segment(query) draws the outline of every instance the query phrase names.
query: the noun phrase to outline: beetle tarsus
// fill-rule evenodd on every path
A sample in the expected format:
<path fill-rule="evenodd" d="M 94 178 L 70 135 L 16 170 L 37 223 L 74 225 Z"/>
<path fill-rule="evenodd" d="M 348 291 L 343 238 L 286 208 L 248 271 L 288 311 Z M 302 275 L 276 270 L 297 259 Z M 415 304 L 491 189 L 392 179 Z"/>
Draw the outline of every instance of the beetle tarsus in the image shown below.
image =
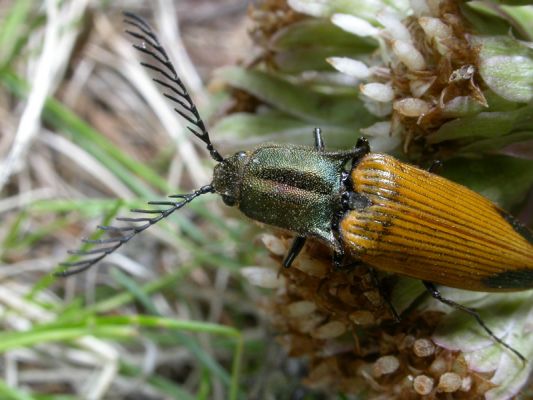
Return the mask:
<path fill-rule="evenodd" d="M 357 141 L 355 146 L 352 150 L 352 154 L 351 159 L 352 167 L 351 169 L 355 168 L 361 159 L 363 157 L 369 153 L 371 151 L 368 139 L 364 137 L 360 137 Z"/>
<path fill-rule="evenodd" d="M 423 281 L 424 286 L 431 296 L 442 303 L 471 315 L 485 331 L 486 333 L 498 343 L 515 354 L 524 363 L 526 363 L 526 358 L 519 352 L 507 344 L 501 339 L 496 336 L 492 331 L 484 322 L 481 318 L 479 314 L 476 310 L 462 305 L 452 300 L 442 297 L 441 293 L 433 283 L 427 281 Z"/>
<path fill-rule="evenodd" d="M 370 153 L 370 147 L 368 139 L 364 137 L 360 137 L 357 141 L 356 144 L 356 148 L 361 149 L 363 150 L 364 154 Z"/>
<path fill-rule="evenodd" d="M 306 238 L 302 236 L 299 236 L 295 237 L 292 243 L 288 253 L 283 261 L 283 267 L 286 268 L 290 268 L 293 262 L 298 255 L 301 251 L 306 241 Z"/>
<path fill-rule="evenodd" d="M 347 191 L 342 194 L 341 200 L 343 208 L 346 211 L 353 210 L 360 211 L 364 210 L 372 204 L 371 200 L 366 196 L 360 193 L 349 191 Z"/>

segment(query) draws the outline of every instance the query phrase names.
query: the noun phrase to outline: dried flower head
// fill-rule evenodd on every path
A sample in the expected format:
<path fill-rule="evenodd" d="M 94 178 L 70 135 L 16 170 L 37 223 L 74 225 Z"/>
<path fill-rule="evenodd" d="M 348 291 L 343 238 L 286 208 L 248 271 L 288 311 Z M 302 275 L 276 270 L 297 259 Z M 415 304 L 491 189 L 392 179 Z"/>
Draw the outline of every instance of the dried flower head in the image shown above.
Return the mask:
<path fill-rule="evenodd" d="M 361 134 L 369 138 L 372 151 L 392 153 L 422 164 L 435 159 L 445 160 L 445 175 L 476 190 L 507 209 L 522 202 L 533 183 L 533 127 L 531 123 L 533 91 L 533 32 L 524 21 L 530 21 L 530 10 L 514 6 L 445 0 L 378 1 L 314 0 L 261 1 L 252 15 L 257 25 L 252 32 L 261 51 L 249 68 L 230 68 L 219 74 L 230 87 L 246 92 L 253 98 L 253 113 L 233 113 L 217 124 L 218 134 L 228 137 L 236 132 L 253 132 L 257 140 L 310 144 L 312 128 L 322 127 L 328 148 L 350 148 Z M 413 280 L 386 275 L 381 277 L 395 307 L 403 313 L 401 323 L 395 324 L 366 267 L 332 272 L 329 249 L 310 242 L 290 269 L 282 269 L 280 262 L 287 249 L 286 237 L 269 236 L 263 240 L 273 256 L 267 272 L 251 269 L 245 275 L 257 285 L 276 291 L 263 305 L 289 355 L 308 360 L 309 374 L 305 381 L 308 386 L 347 393 L 365 393 L 372 399 L 418 398 L 507 399 L 517 394 L 527 382 L 533 363 L 524 366 L 484 334 L 473 319 L 420 296 L 424 288 Z M 527 292 L 502 295 L 470 292 L 441 288 L 444 296 L 481 311 L 483 319 L 499 337 L 530 359 L 533 355 L 533 343 L 527 338 L 532 326 L 531 295 Z"/>
<path fill-rule="evenodd" d="M 367 83 L 360 85 L 361 92 L 367 99 L 367 107 L 372 113 L 377 108 L 375 103 L 388 103 L 390 112 L 392 135 L 402 135 L 404 151 L 408 152 L 414 139 L 419 141 L 432 133 L 457 113 L 457 108 L 474 107 L 488 107 L 487 101 L 482 90 L 485 86 L 479 74 L 479 44 L 471 38 L 468 26 L 460 11 L 459 4 L 453 1 L 433 2 L 433 7 L 421 2 L 415 7 L 411 16 L 403 19 L 397 14 L 387 10 L 381 11 L 376 18 L 381 27 L 376 33 L 380 43 L 381 58 L 387 68 L 381 68 L 380 73 L 370 75 Z M 358 35 L 357 28 L 361 23 L 358 17 L 335 14 L 332 18 L 332 22 L 343 29 Z M 332 58 L 331 63 L 336 67 L 336 59 Z M 363 35 L 368 35 L 368 29 L 363 29 Z M 380 104 L 380 110 L 386 105 Z M 377 115 L 383 116 L 381 111 Z M 422 145 L 427 144 L 422 140 Z"/>
<path fill-rule="evenodd" d="M 273 263 L 278 268 L 264 267 L 252 267 L 244 269 L 243 274 L 252 284 L 275 290 L 275 294 L 267 298 L 262 306 L 278 333 L 278 340 L 290 356 L 308 360 L 308 375 L 303 382 L 310 387 L 331 393 L 336 391 L 348 394 L 364 394 L 373 399 L 418 399 L 422 395 L 437 399 L 494 399 L 505 398 L 512 392 L 500 391 L 498 375 L 502 375 L 501 367 L 476 369 L 482 365 L 471 361 L 481 351 L 468 352 L 469 346 L 479 346 L 479 337 L 468 337 L 469 333 L 462 332 L 462 341 L 468 341 L 455 348 L 435 332 L 446 314 L 430 306 L 417 308 L 404 314 L 401 323 L 393 322 L 388 308 L 376 289 L 368 269 L 362 266 L 345 271 L 333 271 L 328 251 L 321 245 L 314 242 L 308 244 L 289 270 L 281 266 L 283 255 L 288 249 L 288 240 L 265 234 L 261 239 L 270 252 Z M 411 282 L 388 275 L 383 282 L 397 296 L 399 288 L 407 297 L 420 295 L 419 287 Z M 506 379 L 527 378 L 519 361 L 501 349 L 497 350 L 503 366 L 512 370 Z M 404 308 L 409 306 L 400 299 L 395 305 Z M 495 345 L 489 345 L 486 350 L 494 353 Z"/>

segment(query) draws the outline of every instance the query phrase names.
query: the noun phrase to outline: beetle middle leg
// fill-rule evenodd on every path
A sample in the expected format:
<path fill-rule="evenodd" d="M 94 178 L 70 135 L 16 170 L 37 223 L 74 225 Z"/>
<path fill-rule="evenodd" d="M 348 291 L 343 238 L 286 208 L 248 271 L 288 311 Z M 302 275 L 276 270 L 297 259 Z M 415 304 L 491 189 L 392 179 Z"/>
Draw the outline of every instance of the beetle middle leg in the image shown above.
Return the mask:
<path fill-rule="evenodd" d="M 299 236 L 295 237 L 287 254 L 282 264 L 284 268 L 290 268 L 293 262 L 298 255 L 301 251 L 306 242 L 306 238 L 302 236 Z"/>
<path fill-rule="evenodd" d="M 507 344 L 501 339 L 496 336 L 492 331 L 484 322 L 481 318 L 479 314 L 476 310 L 462 305 L 452 300 L 442 297 L 441 293 L 433 283 L 427 281 L 423 281 L 424 286 L 431 296 L 442 303 L 466 313 L 473 317 L 489 336 L 504 347 L 512 352 L 517 356 L 525 363 L 526 361 L 525 357 L 520 353 L 516 350 Z"/>

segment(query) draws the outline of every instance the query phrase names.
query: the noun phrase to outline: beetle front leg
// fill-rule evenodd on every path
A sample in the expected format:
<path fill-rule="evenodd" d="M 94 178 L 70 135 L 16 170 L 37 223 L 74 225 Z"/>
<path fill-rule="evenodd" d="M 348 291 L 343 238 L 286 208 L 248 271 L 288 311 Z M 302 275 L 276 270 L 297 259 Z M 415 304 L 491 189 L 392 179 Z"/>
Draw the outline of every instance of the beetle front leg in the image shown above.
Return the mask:
<path fill-rule="evenodd" d="M 288 253 L 283 261 L 283 267 L 286 268 L 290 268 L 294 260 L 298 255 L 301 251 L 305 243 L 306 239 L 306 238 L 302 236 L 298 236 L 296 237 L 295 237 L 292 243 Z"/>
<path fill-rule="evenodd" d="M 485 331 L 486 333 L 498 343 L 512 352 L 516 355 L 525 363 L 526 361 L 525 357 L 520 353 L 516 350 L 507 344 L 501 339 L 496 336 L 492 331 L 484 322 L 481 318 L 479 314 L 476 310 L 462 305 L 452 300 L 442 297 L 441 293 L 433 283 L 427 281 L 423 281 L 424 286 L 431 296 L 442 303 L 466 313 L 473 317 L 478 323 Z"/>

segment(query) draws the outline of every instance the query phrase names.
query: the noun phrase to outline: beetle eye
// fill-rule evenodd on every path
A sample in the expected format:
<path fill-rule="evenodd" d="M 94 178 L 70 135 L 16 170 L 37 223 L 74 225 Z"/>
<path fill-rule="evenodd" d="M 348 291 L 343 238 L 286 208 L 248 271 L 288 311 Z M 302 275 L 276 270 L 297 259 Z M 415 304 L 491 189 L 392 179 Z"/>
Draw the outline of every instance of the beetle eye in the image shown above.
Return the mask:
<path fill-rule="evenodd" d="M 235 197 L 228 195 L 222 195 L 222 199 L 223 201 L 226 205 L 231 207 L 235 205 L 236 204 L 236 200 Z"/>

